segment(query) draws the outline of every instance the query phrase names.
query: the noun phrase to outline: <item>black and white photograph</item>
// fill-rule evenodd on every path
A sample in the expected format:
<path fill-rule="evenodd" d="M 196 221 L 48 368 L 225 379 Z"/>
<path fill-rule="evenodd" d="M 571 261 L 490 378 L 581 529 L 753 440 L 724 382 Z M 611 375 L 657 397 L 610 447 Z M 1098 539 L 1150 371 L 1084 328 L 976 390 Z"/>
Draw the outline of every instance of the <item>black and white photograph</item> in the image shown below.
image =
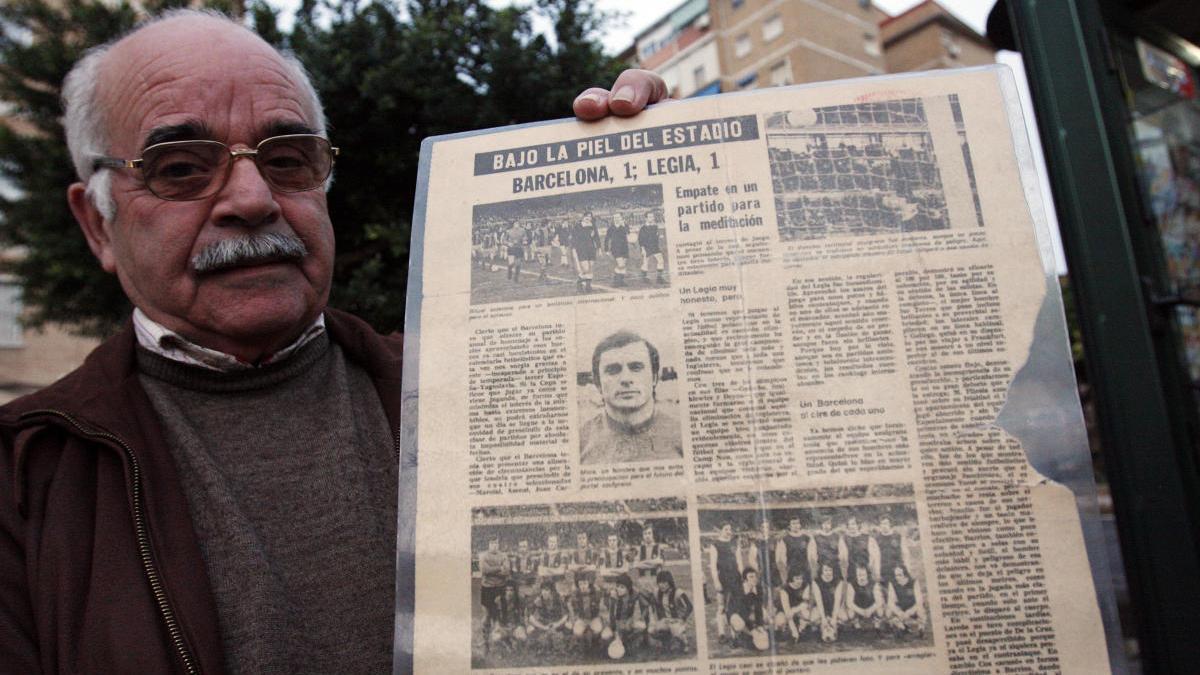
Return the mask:
<path fill-rule="evenodd" d="M 951 225 L 937 152 L 961 152 L 975 200 L 976 217 L 979 221 L 978 197 L 965 133 L 959 133 L 960 148 L 935 148 L 925 106 L 948 106 L 961 132 L 961 113 L 956 96 L 867 102 L 778 112 L 766 116 L 767 144 L 780 236 L 783 240 L 810 240 L 830 237 L 882 235 L 948 229 Z"/>
<path fill-rule="evenodd" d="M 783 654 L 896 649 L 932 645 L 923 553 L 911 484 L 805 490 L 773 491 L 701 496 L 697 502 L 704 575 L 704 609 L 710 656 L 717 658 Z"/>
<path fill-rule="evenodd" d="M 471 305 L 668 287 L 669 265 L 661 184 L 595 190 L 477 205 L 473 209 L 472 244 Z"/>
<path fill-rule="evenodd" d="M 473 508 L 472 513 L 472 565 L 470 583 L 472 598 L 471 653 L 473 669 L 512 668 L 647 662 L 695 658 L 697 648 L 685 498 L 662 498 Z"/>
<path fill-rule="evenodd" d="M 580 431 L 580 462 L 582 466 L 662 461 L 683 461 L 683 448 L 680 415 L 680 385 L 677 367 L 681 353 L 670 322 L 625 327 L 619 322 L 602 321 L 577 325 L 576 378 Z"/>

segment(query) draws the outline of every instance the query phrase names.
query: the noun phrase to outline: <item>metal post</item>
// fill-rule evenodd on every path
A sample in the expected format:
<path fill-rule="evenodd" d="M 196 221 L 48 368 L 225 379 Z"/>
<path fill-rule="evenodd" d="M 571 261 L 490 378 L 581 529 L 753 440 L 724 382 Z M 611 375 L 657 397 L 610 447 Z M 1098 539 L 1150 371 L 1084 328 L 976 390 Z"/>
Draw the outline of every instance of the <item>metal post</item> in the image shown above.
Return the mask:
<path fill-rule="evenodd" d="M 1116 515 L 1132 595 L 1138 617 L 1143 660 L 1148 672 L 1194 673 L 1200 660 L 1200 612 L 1196 612 L 1200 589 L 1198 486 L 1191 436 L 1192 414 L 1189 392 L 1179 392 L 1178 358 L 1165 353 L 1171 342 L 1153 333 L 1141 279 L 1146 274 L 1144 241 L 1131 240 L 1130 222 L 1140 225 L 1133 161 L 1125 127 L 1125 106 L 1107 48 L 1103 16 L 1095 0 L 1008 0 L 1009 18 L 1028 73 L 1081 322 L 1089 376 L 1094 389 Z"/>

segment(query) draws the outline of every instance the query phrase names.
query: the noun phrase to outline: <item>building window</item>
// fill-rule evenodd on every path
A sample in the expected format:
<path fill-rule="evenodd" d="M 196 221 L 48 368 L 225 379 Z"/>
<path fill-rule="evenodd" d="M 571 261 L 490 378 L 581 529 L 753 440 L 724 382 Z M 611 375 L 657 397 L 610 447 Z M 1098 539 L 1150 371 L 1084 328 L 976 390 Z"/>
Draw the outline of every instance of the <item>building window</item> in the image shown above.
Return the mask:
<path fill-rule="evenodd" d="M 707 82 L 706 68 L 703 64 L 694 69 L 693 73 L 694 77 L 694 85 L 696 89 L 702 88 Z"/>
<path fill-rule="evenodd" d="M 872 33 L 868 32 L 863 34 L 864 44 L 863 48 L 865 53 L 873 57 L 878 57 L 881 55 L 881 51 L 877 37 L 877 36 Z"/>
<path fill-rule="evenodd" d="M 735 56 L 740 58 L 745 56 L 750 53 L 752 46 L 751 40 L 749 34 L 743 34 L 736 39 L 735 46 Z"/>
<path fill-rule="evenodd" d="M 957 59 L 961 53 L 961 48 L 952 34 L 948 32 L 943 32 L 941 36 L 941 43 L 950 59 Z"/>
<path fill-rule="evenodd" d="M 783 22 L 780 15 L 775 15 L 764 22 L 762 28 L 763 41 L 769 41 L 774 39 L 783 33 Z"/>
<path fill-rule="evenodd" d="M 19 320 L 22 310 L 20 287 L 13 283 L 0 280 L 0 347 L 10 348 L 23 346 L 22 328 Z"/>
<path fill-rule="evenodd" d="M 792 84 L 791 73 L 791 69 L 789 63 L 785 60 L 772 65 L 770 69 L 770 82 L 772 86 L 783 86 Z"/>

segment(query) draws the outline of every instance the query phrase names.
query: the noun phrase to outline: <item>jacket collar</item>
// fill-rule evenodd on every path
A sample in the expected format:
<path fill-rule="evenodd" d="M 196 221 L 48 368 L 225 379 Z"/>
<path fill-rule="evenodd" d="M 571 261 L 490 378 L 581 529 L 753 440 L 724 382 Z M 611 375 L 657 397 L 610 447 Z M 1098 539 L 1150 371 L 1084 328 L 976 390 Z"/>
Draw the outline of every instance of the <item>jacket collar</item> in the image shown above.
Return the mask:
<path fill-rule="evenodd" d="M 15 400 L 0 409 L 0 419 L 9 420 L 41 410 L 58 411 L 118 435 L 136 435 L 143 421 L 133 412 L 146 397 L 137 380 L 135 349 L 136 341 L 132 320 L 127 320 L 121 330 L 96 348 L 79 368 L 52 384 L 34 393 Z M 360 365 L 372 377 L 393 429 L 399 429 L 400 377 L 403 359 L 401 335 L 380 336 L 363 321 L 345 312 L 327 307 L 325 314 L 327 330 L 351 360 Z"/>

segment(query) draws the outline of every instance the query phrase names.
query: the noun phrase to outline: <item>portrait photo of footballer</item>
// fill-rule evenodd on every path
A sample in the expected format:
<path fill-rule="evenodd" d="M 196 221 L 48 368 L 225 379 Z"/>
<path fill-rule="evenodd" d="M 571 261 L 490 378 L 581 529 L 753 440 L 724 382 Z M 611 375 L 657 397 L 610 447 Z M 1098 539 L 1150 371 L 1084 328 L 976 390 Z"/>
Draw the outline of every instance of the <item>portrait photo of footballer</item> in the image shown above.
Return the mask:
<path fill-rule="evenodd" d="M 661 184 L 585 191 L 477 205 L 473 209 L 471 265 L 471 305 L 661 288 L 669 287 L 668 253 Z"/>
<path fill-rule="evenodd" d="M 473 669 L 548 667 L 576 665 L 651 662 L 695 658 L 697 646 L 685 500 L 681 498 L 650 499 L 473 508 L 471 590 L 472 596 L 471 649 Z"/>
<path fill-rule="evenodd" d="M 897 649 L 932 645 L 922 548 L 914 500 L 896 501 L 910 485 L 898 491 L 884 489 L 873 495 L 866 486 L 835 491 L 783 491 L 700 496 L 698 511 L 704 579 L 704 602 L 710 655 L 715 658 L 778 654 Z"/>
<path fill-rule="evenodd" d="M 677 369 L 681 353 L 670 322 L 634 327 L 623 326 L 620 319 L 606 320 L 602 317 L 599 321 L 578 324 L 576 328 L 576 390 L 580 429 L 580 462 L 584 467 L 639 462 L 682 462 L 683 448 L 680 414 L 680 386 Z"/>

